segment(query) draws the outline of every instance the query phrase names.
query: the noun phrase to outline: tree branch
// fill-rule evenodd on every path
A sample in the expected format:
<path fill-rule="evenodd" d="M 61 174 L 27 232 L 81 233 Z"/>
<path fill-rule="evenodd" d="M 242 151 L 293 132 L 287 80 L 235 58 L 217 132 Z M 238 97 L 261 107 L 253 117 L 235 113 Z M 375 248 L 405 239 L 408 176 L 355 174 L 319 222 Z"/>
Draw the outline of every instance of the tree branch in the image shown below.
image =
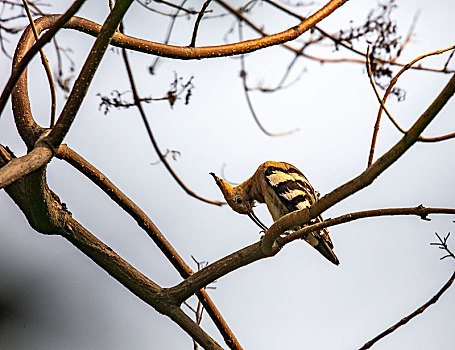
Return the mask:
<path fill-rule="evenodd" d="M 47 138 L 47 142 L 54 148 L 59 146 L 68 132 L 86 94 L 95 73 L 109 45 L 111 38 L 117 29 L 130 5 L 132 4 L 133 0 L 118 0 L 104 23 L 80 72 L 69 95 L 66 103 L 55 125 Z"/>
<path fill-rule="evenodd" d="M 403 137 L 400 141 L 361 174 L 355 178 L 342 185 L 323 197 L 308 209 L 301 210 L 292 212 L 282 217 L 273 224 L 266 233 L 262 241 L 262 248 L 267 256 L 273 252 L 272 247 L 276 239 L 286 230 L 292 227 L 302 225 L 307 223 L 335 204 L 364 188 L 371 184 L 374 180 L 396 161 L 413 145 L 426 127 L 427 127 L 453 95 L 455 91 L 455 76 L 454 74 L 443 90 L 439 95 Z"/>
<path fill-rule="evenodd" d="M 293 129 L 288 131 L 274 133 L 269 131 L 263 126 L 256 113 L 249 95 L 249 89 L 247 85 L 247 74 L 245 66 L 245 58 L 242 54 L 240 57 L 240 63 L 241 69 L 240 76 L 242 80 L 242 84 L 246 100 L 251 114 L 254 120 L 259 128 L 265 135 L 273 137 L 276 136 L 284 136 L 289 135 L 299 130 L 298 128 Z M 239 21 L 239 40 L 243 42 L 243 33 L 242 28 L 241 21 Z"/>
<path fill-rule="evenodd" d="M 324 228 L 350 222 L 358 219 L 367 218 L 387 216 L 394 216 L 413 215 L 418 216 L 423 220 L 430 220 L 426 217 L 431 214 L 451 214 L 455 215 L 455 209 L 449 208 L 430 208 L 420 205 L 416 207 L 400 208 L 388 208 L 371 210 L 355 212 L 339 216 L 335 218 L 327 219 L 321 222 L 305 226 L 305 227 L 278 239 L 279 245 L 282 246 L 295 240 L 305 238 L 309 233 L 320 230 Z"/>
<path fill-rule="evenodd" d="M 197 289 L 202 288 L 230 272 L 256 261 L 271 256 L 264 253 L 261 249 L 261 241 L 251 245 L 229 255 L 211 264 L 190 276 L 176 286 L 169 288 L 169 294 L 182 302 L 191 296 Z M 350 213 L 342 216 L 306 226 L 303 228 L 284 237 L 278 239 L 279 244 L 273 246 L 272 256 L 278 253 L 279 249 L 285 245 L 297 239 L 302 239 L 311 232 L 320 230 L 326 227 L 337 225 L 362 218 L 377 217 L 381 216 L 414 215 L 418 216 L 424 219 L 430 214 L 455 214 L 455 209 L 445 208 L 426 208 L 421 205 L 413 208 L 400 208 L 380 209 Z"/>
<path fill-rule="evenodd" d="M 66 161 L 87 177 L 133 218 L 137 223 L 148 235 L 178 272 L 182 278 L 186 278 L 195 273 L 185 262 L 178 253 L 152 221 L 139 207 L 118 188 L 100 171 L 82 157 L 66 145 L 62 144 L 57 150 L 56 157 Z M 238 341 L 219 311 L 205 290 L 201 289 L 195 293 L 202 303 L 222 335 L 227 345 L 232 349 L 242 349 Z"/>
<path fill-rule="evenodd" d="M 6 158 L 5 150 L 1 144 L 0 146 L 2 150 L 3 161 L 8 164 L 0 168 L 0 189 L 6 187 L 24 176 L 38 169 L 50 161 L 53 156 L 52 151 L 47 147 L 43 145 L 37 147 L 27 154 L 18 158 Z"/>
<path fill-rule="evenodd" d="M 220 206 L 224 204 L 224 202 L 216 201 L 207 199 L 197 194 L 187 187 L 174 171 L 169 164 L 160 149 L 152 132 L 151 128 L 144 110 L 142 106 L 141 100 L 138 94 L 132 71 L 129 62 L 127 54 L 126 49 L 122 48 L 122 56 L 124 61 L 128 76 L 133 96 L 135 106 L 137 107 L 144 125 L 146 129 L 148 135 L 157 154 L 161 161 L 165 166 L 168 171 L 174 179 L 185 192 L 189 195 L 204 202 Z"/>
<path fill-rule="evenodd" d="M 376 141 L 381 119 L 382 111 L 384 110 L 391 121 L 400 132 L 404 134 L 407 132 L 402 129 L 388 111 L 385 106 L 386 101 L 393 87 L 396 83 L 399 77 L 407 70 L 420 60 L 426 57 L 443 53 L 450 50 L 454 50 L 455 46 L 451 46 L 451 47 L 422 55 L 413 60 L 407 64 L 392 78 L 383 98 L 381 99 L 376 89 L 372 75 L 369 57 L 367 52 L 367 60 L 366 62 L 368 75 L 370 79 L 370 81 L 380 105 L 377 119 L 375 123 L 370 150 L 368 162 L 368 166 L 372 165 Z M 419 136 L 418 141 L 425 142 L 436 142 L 449 139 L 455 137 L 455 133 L 451 133 L 451 134 L 430 138 Z"/>
<path fill-rule="evenodd" d="M 247 40 L 243 42 L 216 46 L 196 47 L 166 45 L 136 38 L 116 33 L 113 35 L 111 44 L 133 50 L 159 56 L 186 60 L 229 56 L 243 54 L 251 52 L 275 45 L 279 45 L 297 38 L 344 4 L 348 0 L 332 0 L 311 16 L 307 18 L 299 24 L 288 29 L 282 32 L 251 40 Z M 100 26 L 95 23 L 85 19 L 75 17 L 66 27 L 82 31 L 90 35 L 95 36 L 98 34 Z"/>
<path fill-rule="evenodd" d="M 142 274 L 119 256 L 110 248 L 94 236 L 74 219 L 55 193 L 50 190 L 46 181 L 46 165 L 33 172 L 28 174 L 11 184 L 5 187 L 6 191 L 23 212 L 32 228 L 43 234 L 60 235 L 68 240 L 135 295 L 161 313 L 169 317 L 194 339 L 206 349 L 223 349 L 179 308 L 177 303 L 158 285 Z M 13 155 L 9 155 L 4 160 L 5 150 L 0 153 L 0 169 L 5 166 L 6 162 Z"/>
<path fill-rule="evenodd" d="M 15 57 L 15 65 L 13 62 L 13 67 L 11 75 L 0 97 L 0 116 L 3 111 L 9 96 L 13 90 L 12 100 L 14 105 L 15 98 L 13 89 L 24 94 L 27 92 L 27 82 L 26 73 L 22 74 L 26 69 L 27 65 L 40 49 L 54 37 L 57 32 L 79 9 L 86 0 L 76 0 L 70 8 L 62 15 L 56 17 L 52 22 L 47 25 L 42 26 L 49 30 L 28 50 L 31 45 L 31 38 L 29 44 L 23 42 L 25 37 L 30 37 L 30 28 L 25 31 L 19 43 Z M 29 102 L 27 102 L 27 106 L 22 106 L 27 110 L 27 114 L 23 116 L 19 115 L 15 116 L 20 135 L 28 147 L 31 149 L 43 130 L 35 122 L 31 116 Z M 20 55 L 17 53 L 20 48 L 27 47 Z M 37 27 L 38 33 L 44 29 L 38 29 L 39 25 L 35 23 Z M 43 17 L 45 22 L 47 17 Z M 26 103 L 21 101 L 19 104 Z"/>
<path fill-rule="evenodd" d="M 363 350 L 371 348 L 376 342 L 393 332 L 400 327 L 404 325 L 412 319 L 422 313 L 430 306 L 436 303 L 445 291 L 451 286 L 455 279 L 455 271 L 450 278 L 434 296 L 424 304 L 413 312 L 380 334 L 363 345 L 359 350 Z"/>
<path fill-rule="evenodd" d="M 55 87 L 52 75 L 49 64 L 43 49 L 42 48 L 38 51 L 40 52 L 41 60 L 45 70 L 49 85 L 51 97 L 51 102 L 50 123 L 50 127 L 53 127 L 55 121 L 56 103 L 56 98 Z M 22 0 L 26 13 L 33 31 L 34 36 L 36 41 L 40 40 L 36 29 L 32 15 L 28 6 L 27 0 Z"/>

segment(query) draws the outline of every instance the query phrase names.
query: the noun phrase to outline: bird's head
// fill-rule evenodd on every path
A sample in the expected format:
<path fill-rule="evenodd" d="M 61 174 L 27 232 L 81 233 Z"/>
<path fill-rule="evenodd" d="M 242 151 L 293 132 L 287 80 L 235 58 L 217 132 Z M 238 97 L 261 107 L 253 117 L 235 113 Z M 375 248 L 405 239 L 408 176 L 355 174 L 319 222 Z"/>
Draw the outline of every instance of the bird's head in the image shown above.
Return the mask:
<path fill-rule="evenodd" d="M 224 180 L 218 177 L 214 173 L 210 173 L 214 178 L 216 183 L 222 192 L 224 197 L 231 208 L 235 211 L 241 214 L 248 214 L 252 211 L 253 205 L 254 200 L 248 195 L 242 186 L 236 186 L 234 187 L 225 182 Z"/>

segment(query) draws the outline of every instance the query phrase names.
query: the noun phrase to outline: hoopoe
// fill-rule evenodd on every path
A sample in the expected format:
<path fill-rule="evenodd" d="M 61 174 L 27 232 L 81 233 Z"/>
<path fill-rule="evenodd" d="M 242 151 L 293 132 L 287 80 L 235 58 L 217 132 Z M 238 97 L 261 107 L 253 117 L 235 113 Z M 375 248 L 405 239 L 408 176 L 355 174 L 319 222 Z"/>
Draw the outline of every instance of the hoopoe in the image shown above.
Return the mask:
<path fill-rule="evenodd" d="M 274 221 L 290 212 L 310 207 L 313 203 L 317 201 L 317 194 L 307 179 L 300 170 L 290 164 L 282 162 L 267 161 L 259 166 L 255 173 L 250 178 L 239 185 L 234 187 L 217 177 L 214 173 L 210 173 L 214 178 L 229 206 L 235 211 L 239 213 L 248 215 L 261 229 L 266 230 L 268 229 L 256 216 L 253 211 L 255 201 L 262 203 L 266 203 L 268 209 Z M 305 240 L 331 262 L 338 265 L 339 261 L 333 251 L 333 245 L 326 228 L 320 231 L 311 233 Z M 313 221 L 318 222 L 322 221 L 322 217 L 320 216 Z"/>

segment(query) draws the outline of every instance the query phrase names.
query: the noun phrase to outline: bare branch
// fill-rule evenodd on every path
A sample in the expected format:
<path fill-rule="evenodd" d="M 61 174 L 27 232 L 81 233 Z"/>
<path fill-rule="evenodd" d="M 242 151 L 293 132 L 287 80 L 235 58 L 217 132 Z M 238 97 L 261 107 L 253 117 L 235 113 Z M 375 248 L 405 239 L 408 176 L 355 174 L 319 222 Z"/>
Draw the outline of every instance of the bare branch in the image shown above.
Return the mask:
<path fill-rule="evenodd" d="M 379 110 L 373 133 L 368 162 L 368 167 L 372 164 L 377 136 L 379 129 L 382 112 L 384 110 L 389 118 L 395 126 L 401 133 L 405 134 L 407 132 L 401 128 L 392 116 L 385 107 L 385 103 L 389 95 L 397 81 L 400 76 L 408 69 L 412 67 L 415 63 L 424 58 L 427 57 L 440 54 L 450 50 L 455 50 L 455 45 L 448 48 L 428 53 L 418 57 L 407 64 L 393 77 L 382 99 L 380 97 L 375 86 L 371 71 L 371 65 L 369 60 L 369 56 L 367 54 L 367 71 L 376 96 L 380 104 Z M 437 137 L 428 138 L 419 136 L 418 141 L 425 142 L 436 142 L 449 139 L 455 137 L 455 132 L 450 134 Z"/>
<path fill-rule="evenodd" d="M 169 289 L 169 294 L 180 300 L 185 300 L 191 296 L 198 288 L 202 288 L 217 279 L 232 271 L 256 261 L 275 255 L 285 245 L 297 239 L 301 239 L 313 231 L 318 231 L 324 228 L 344 223 L 363 218 L 386 216 L 411 215 L 416 215 L 423 219 L 432 214 L 446 214 L 455 215 L 455 209 L 445 208 L 428 208 L 421 206 L 406 208 L 394 208 L 380 209 L 350 213 L 333 219 L 328 219 L 318 223 L 312 224 L 278 239 L 278 243 L 273 246 L 271 256 L 264 253 L 261 246 L 264 239 L 229 255 L 209 265 L 200 271 L 195 273 L 177 285 Z"/>
<path fill-rule="evenodd" d="M 226 203 L 217 201 L 207 199 L 197 194 L 187 187 L 183 182 L 177 175 L 171 167 L 166 158 L 161 151 L 152 132 L 150 125 L 148 121 L 144 110 L 142 106 L 140 98 L 138 94 L 136 86 L 132 72 L 129 62 L 126 50 L 123 47 L 122 52 L 122 56 L 124 61 L 133 95 L 135 105 L 137 107 L 149 137 L 155 150 L 161 161 L 165 166 L 168 171 L 174 179 L 185 192 L 189 195 L 204 202 L 220 206 Z"/>
<path fill-rule="evenodd" d="M 400 208 L 388 208 L 371 210 L 355 212 L 343 215 L 335 218 L 327 219 L 321 222 L 305 226 L 305 227 L 278 239 L 279 245 L 282 246 L 295 240 L 305 238 L 309 233 L 320 230 L 324 228 L 350 222 L 358 219 L 367 218 L 387 216 L 392 216 L 413 215 L 418 216 L 423 220 L 429 220 L 426 216 L 433 214 L 444 214 L 455 215 L 455 209 L 451 208 L 430 208 L 420 205 L 416 207 Z"/>
<path fill-rule="evenodd" d="M 212 0 L 206 0 L 203 5 L 200 12 L 199 13 L 195 22 L 192 37 L 191 42 L 189 46 L 190 47 L 195 47 L 195 44 L 198 30 L 200 22 L 205 12 L 211 1 Z"/>
<path fill-rule="evenodd" d="M 49 85 L 50 89 L 51 97 L 51 103 L 50 124 L 50 128 L 52 128 L 54 124 L 55 120 L 56 104 L 56 98 L 55 87 L 52 75 L 47 58 L 46 57 L 43 49 L 41 47 L 40 52 L 41 60 L 45 70 Z M 36 29 L 32 15 L 28 6 L 27 0 L 22 0 L 23 2 L 26 13 L 33 31 L 34 36 L 36 41 L 40 40 Z"/>
<path fill-rule="evenodd" d="M 450 278 L 434 296 L 424 304 L 407 316 L 402 319 L 398 322 L 380 334 L 363 345 L 359 350 L 363 350 L 368 349 L 378 341 L 393 332 L 400 327 L 404 325 L 412 319 L 425 311 L 428 307 L 437 302 L 442 295 L 452 284 L 455 279 L 455 271 Z"/>
<path fill-rule="evenodd" d="M 63 15 L 54 17 L 54 21 L 52 23 L 42 24 L 42 26 L 49 30 L 28 50 L 29 45 L 23 44 L 22 40 L 21 38 L 20 45 L 26 46 L 27 50 L 24 51 L 13 67 L 12 73 L 0 97 L 0 115 L 2 113 L 10 94 L 13 89 L 25 88 L 24 93 L 26 92 L 27 83 L 26 74 L 21 75 L 25 70 L 28 64 L 34 56 L 44 45 L 50 41 L 59 29 L 63 27 L 66 22 L 76 13 L 85 1 L 86 0 L 76 0 L 70 8 Z M 40 135 L 42 131 L 38 125 L 34 122 L 33 118 L 30 120 L 20 117 L 22 122 L 17 125 L 22 138 L 29 148 L 33 147 L 34 144 Z M 24 33 L 22 38 L 25 38 L 27 34 Z M 36 30 L 40 33 L 40 28 Z M 41 25 L 36 24 L 38 28 Z M 16 117 L 16 123 L 18 123 L 17 119 Z M 46 21 L 44 18 L 42 21 Z M 30 108 L 28 105 L 28 111 Z M 20 79 L 22 83 L 19 82 Z"/>
<path fill-rule="evenodd" d="M 68 97 L 67 101 L 59 117 L 57 122 L 47 138 L 47 142 L 55 148 L 59 146 L 68 132 L 81 105 L 81 102 L 85 96 L 95 73 L 109 45 L 110 40 L 116 30 L 129 7 L 134 0 L 124 0 L 122 1 L 117 1 L 113 9 L 109 14 L 95 41 L 78 77 L 75 82 L 71 92 Z"/>
<path fill-rule="evenodd" d="M 242 83 L 245 96 L 250 112 L 252 116 L 258 126 L 263 133 L 268 136 L 284 136 L 289 135 L 299 130 L 298 128 L 291 130 L 283 132 L 275 133 L 270 132 L 266 129 L 264 127 L 260 121 L 256 113 L 249 95 L 249 91 L 246 80 L 247 74 L 245 66 L 245 57 L 240 55 L 240 61 L 241 69 L 240 76 L 242 80 Z M 243 41 L 242 33 L 242 29 L 241 22 L 239 22 L 239 37 L 240 41 Z"/>
<path fill-rule="evenodd" d="M 440 242 L 434 243 L 430 243 L 430 245 L 438 246 L 439 249 L 445 250 L 447 254 L 444 256 L 440 258 L 442 260 L 448 257 L 453 257 L 451 258 L 455 259 L 455 255 L 449 248 L 447 244 L 447 241 L 450 235 L 450 232 L 443 238 L 436 233 L 435 234 L 437 237 L 439 241 Z"/>
<path fill-rule="evenodd" d="M 66 161 L 86 176 L 112 199 L 116 203 L 135 220 L 140 227 L 144 230 L 174 267 L 179 273 L 182 278 L 186 278 L 195 273 L 185 262 L 150 218 L 129 198 L 118 188 L 102 173 L 91 164 L 78 154 L 67 146 L 63 144 L 57 150 L 56 157 Z M 240 350 L 241 346 L 219 311 L 205 290 L 201 289 L 195 293 L 199 299 L 222 335 L 227 345 L 234 350 Z"/>
<path fill-rule="evenodd" d="M 40 168 L 52 159 L 53 154 L 51 150 L 43 145 L 36 148 L 24 156 L 17 158 L 13 158 L 7 157 L 7 153 L 1 144 L 0 146 L 1 152 L 1 157 L 6 165 L 0 168 L 0 189 L 9 185 L 21 178 Z"/>
<path fill-rule="evenodd" d="M 194 10 L 188 9 L 183 7 L 183 5 L 176 5 L 167 1 L 163 0 L 154 0 L 154 2 L 159 3 L 165 4 L 167 6 L 177 9 L 178 11 L 182 11 L 188 14 L 195 15 L 193 14 L 198 14 L 198 12 Z M 152 9 L 146 5 L 143 1 L 137 0 L 136 1 L 145 8 L 153 11 L 157 11 L 153 9 Z M 167 15 L 172 16 L 174 15 L 164 14 Z M 158 12 L 159 13 L 163 14 L 164 13 Z"/>

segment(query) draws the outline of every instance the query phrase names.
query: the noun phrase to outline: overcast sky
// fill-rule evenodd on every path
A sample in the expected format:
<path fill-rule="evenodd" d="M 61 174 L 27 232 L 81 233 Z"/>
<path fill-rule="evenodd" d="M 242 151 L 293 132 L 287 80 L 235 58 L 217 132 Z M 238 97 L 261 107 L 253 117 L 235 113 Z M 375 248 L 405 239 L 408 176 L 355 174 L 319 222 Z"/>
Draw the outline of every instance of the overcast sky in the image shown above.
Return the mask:
<path fill-rule="evenodd" d="M 291 136 L 269 137 L 260 131 L 249 112 L 239 78 L 240 59 L 230 58 L 194 61 L 161 60 L 156 75 L 150 76 L 147 69 L 154 57 L 130 53 L 141 96 L 164 96 L 176 74 L 185 81 L 193 77 L 194 87 L 189 106 L 178 100 L 172 110 L 166 101 L 146 105 L 149 121 L 162 150 L 178 150 L 182 155 L 170 164 L 190 188 L 204 197 L 221 200 L 221 194 L 208 172 L 212 171 L 240 184 L 265 160 L 287 161 L 302 170 L 322 196 L 362 172 L 366 166 L 373 125 L 377 114 L 377 102 L 362 64 L 323 64 L 301 59 L 293 69 L 293 77 L 303 74 L 296 84 L 275 94 L 251 93 L 259 117 L 266 128 L 274 133 L 300 128 Z M 428 222 L 415 217 L 367 219 L 329 229 L 341 265 L 334 266 L 303 241 L 289 244 L 274 258 L 261 260 L 219 279 L 209 293 L 244 349 L 356 349 L 431 298 L 449 278 L 455 266 L 453 259 L 438 260 L 445 253 L 429 245 L 436 240 L 435 231 L 443 236 L 454 231 L 453 216 L 435 216 Z M 30 228 L 24 216 L 4 191 L 0 191 L 0 349 L 192 349 L 191 339 L 179 327 L 134 296 L 63 238 L 41 235 Z M 261 235 L 253 222 L 227 208 L 208 205 L 186 195 L 160 164 L 145 131 L 136 110 L 111 110 L 106 116 L 99 109 L 99 94 L 109 95 L 112 90 L 128 91 L 129 87 L 119 50 L 111 49 L 106 54 L 65 142 L 98 168 L 147 213 L 181 255 L 196 270 L 191 258 L 212 262 L 257 241 Z M 59 195 L 79 222 L 144 274 L 164 287 L 179 283 L 180 277 L 136 223 L 89 181 L 64 162 L 54 158 L 48 168 L 49 186 Z M 371 185 L 325 212 L 326 218 L 366 209 L 417 206 L 454 207 L 454 140 L 433 144 L 417 144 Z M 399 34 L 406 36 L 415 14 L 419 14 L 414 34 L 399 61 L 405 63 L 422 54 L 454 45 L 454 1 L 398 1 L 392 16 L 397 21 Z M 453 349 L 455 338 L 455 289 L 449 289 L 437 304 L 376 345 L 376 349 Z M 404 128 L 411 126 L 446 84 L 450 76 L 437 73 L 408 71 L 397 84 L 408 92 L 401 104 L 390 98 L 390 110 Z M 275 86 L 294 56 L 278 46 L 245 56 L 249 85 Z M 162 42 L 169 18 L 151 13 L 135 3 L 126 16 L 125 25 L 128 34 Z M 363 22 L 377 1 L 351 0 L 319 25 L 331 33 Z M 30 92 L 34 117 L 43 125 L 48 125 L 49 105 L 48 89 L 39 59 L 33 61 L 30 71 Z M 235 23 L 231 16 L 202 21 L 197 45 L 212 45 L 237 40 L 236 32 L 224 36 Z M 77 74 L 94 39 L 76 31 L 62 30 L 58 37 L 60 46 L 71 47 Z M 297 24 L 294 19 L 276 14 L 265 4 L 257 5 L 251 17 L 270 34 Z M 0 118 L 0 142 L 21 156 L 26 150 L 15 129 L 9 104 Z M 450 101 L 424 134 L 434 136 L 455 131 L 455 101 Z M 375 150 L 378 157 L 399 140 L 401 134 L 384 118 Z M 189 45 L 194 18 L 177 20 L 170 44 Z M 88 0 L 78 15 L 102 23 L 107 13 L 106 2 Z M 227 347 L 206 313 L 201 326 L 224 347 Z M 332 46 L 308 51 L 323 57 L 353 57 L 347 52 L 334 53 Z M 9 75 L 10 61 L 2 54 L 0 68 L 3 83 Z M 422 65 L 440 68 L 448 55 L 425 60 Z M 272 221 L 263 204 L 255 212 L 269 226 Z M 60 1 L 52 12 L 59 13 L 67 8 L 71 1 Z M 308 16 L 317 6 L 296 9 Z M 55 63 L 54 50 L 46 47 L 50 62 Z M 11 54 L 17 41 L 17 36 L 6 46 Z M 64 93 L 59 91 L 58 111 L 63 107 Z M 199 8 L 202 2 L 191 1 L 185 6 Z M 217 4 L 212 4 L 214 14 L 223 12 Z M 455 251 L 455 239 L 451 238 L 448 245 Z M 254 38 L 257 34 L 246 31 L 245 37 Z"/>

